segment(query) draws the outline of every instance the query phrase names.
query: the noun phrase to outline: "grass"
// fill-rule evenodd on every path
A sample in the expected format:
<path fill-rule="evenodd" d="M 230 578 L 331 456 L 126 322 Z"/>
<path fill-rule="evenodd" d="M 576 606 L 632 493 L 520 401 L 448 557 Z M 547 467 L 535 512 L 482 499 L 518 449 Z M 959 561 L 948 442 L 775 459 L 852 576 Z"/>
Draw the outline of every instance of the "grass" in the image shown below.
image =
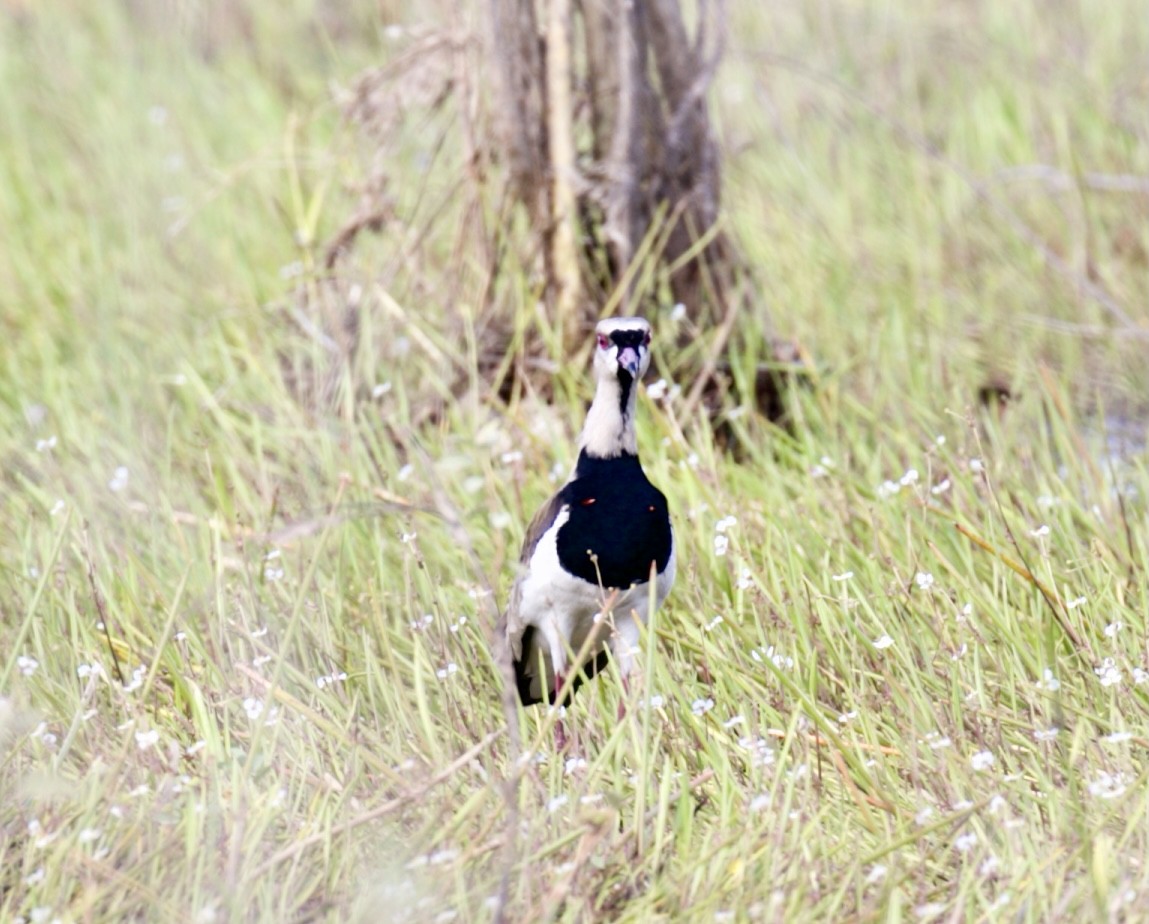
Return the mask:
<path fill-rule="evenodd" d="M 713 102 L 726 157 L 726 218 L 757 270 L 763 326 L 797 336 L 818 359 L 818 387 L 792 395 L 793 433 L 735 416 L 750 449 L 741 461 L 717 452 L 702 419 L 680 419 L 681 398 L 641 401 L 643 462 L 672 502 L 680 562 L 677 588 L 650 626 L 627 719 L 614 721 L 621 689 L 609 676 L 583 690 L 567 715 L 575 750 L 556 756 L 542 712 L 519 717 L 526 750 L 507 912 L 515 920 L 1135 920 L 1149 903 L 1149 659 L 1144 434 L 1149 278 L 1145 56 L 1149 27 L 1136 4 L 847 4 L 732 10 L 735 40 Z M 0 314 L 0 459 L 0 918 L 7 920 L 488 920 L 506 866 L 504 779 L 514 770 L 486 635 L 509 586 L 524 524 L 567 466 L 588 389 L 581 365 L 559 366 L 555 401 L 489 402 L 474 371 L 482 275 L 458 256 L 451 195 L 460 152 L 448 117 L 402 121 L 385 167 L 402 221 L 360 241 L 331 285 L 315 269 L 371 166 L 372 146 L 340 119 L 330 91 L 403 48 L 367 3 L 334 20 L 325 4 L 298 1 L 278 11 L 174 4 L 172 20 L 61 1 L 0 6 Z M 495 298 L 527 324 L 534 298 L 526 271 L 501 278 Z M 1016 398 L 1002 414 L 978 407 L 976 389 L 992 376 L 1008 379 Z M 660 374 L 675 376 L 669 308 L 657 317 Z M 355 301 L 360 346 L 345 351 L 337 318 Z M 448 401 L 446 374 L 463 370 L 465 387 Z M 417 11 L 384 8 L 411 28 Z M 447 305 L 471 321 L 453 330 Z M 425 247 L 402 250 L 427 225 Z"/>

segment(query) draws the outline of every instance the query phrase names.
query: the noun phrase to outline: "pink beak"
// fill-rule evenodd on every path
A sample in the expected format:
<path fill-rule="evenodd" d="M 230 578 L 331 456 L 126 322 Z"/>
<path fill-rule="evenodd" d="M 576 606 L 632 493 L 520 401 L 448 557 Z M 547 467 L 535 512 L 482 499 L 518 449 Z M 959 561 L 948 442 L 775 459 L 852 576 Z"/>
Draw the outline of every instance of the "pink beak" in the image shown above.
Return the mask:
<path fill-rule="evenodd" d="M 628 346 L 620 349 L 618 354 L 617 361 L 619 366 L 630 374 L 632 378 L 637 376 L 640 362 L 638 351 L 633 347 Z"/>

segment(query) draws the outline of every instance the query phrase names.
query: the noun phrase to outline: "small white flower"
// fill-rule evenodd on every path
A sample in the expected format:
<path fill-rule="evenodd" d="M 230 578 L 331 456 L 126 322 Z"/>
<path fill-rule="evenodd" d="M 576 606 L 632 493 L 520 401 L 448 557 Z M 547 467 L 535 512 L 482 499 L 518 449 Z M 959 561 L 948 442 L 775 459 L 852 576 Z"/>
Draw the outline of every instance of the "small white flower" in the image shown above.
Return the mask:
<path fill-rule="evenodd" d="M 38 867 L 35 871 L 24 878 L 24 883 L 29 886 L 33 886 L 43 881 L 46 875 L 44 867 Z"/>
<path fill-rule="evenodd" d="M 1000 865 L 1000 861 L 997 856 L 991 854 L 979 865 L 979 874 L 984 877 L 989 876 L 998 870 Z M 1008 898 L 1008 893 L 1003 893 L 1004 896 Z"/>
<path fill-rule="evenodd" d="M 400 537 L 402 543 L 409 545 L 413 544 L 417 538 L 417 533 L 413 532 L 403 532 Z"/>
<path fill-rule="evenodd" d="M 265 580 L 269 582 L 275 582 L 281 580 L 285 575 L 285 568 L 265 567 L 263 572 Z"/>
<path fill-rule="evenodd" d="M 957 836 L 954 841 L 954 848 L 959 852 L 966 853 L 976 845 L 978 838 L 976 832 L 970 831 Z"/>
<path fill-rule="evenodd" d="M 872 643 L 876 649 L 883 650 L 890 647 L 894 644 L 893 638 L 887 634 L 884 634 L 872 641 Z"/>
<path fill-rule="evenodd" d="M 938 736 L 929 742 L 929 747 L 933 750 L 939 750 L 948 748 L 952 746 L 952 739 L 947 736 Z"/>
<path fill-rule="evenodd" d="M 682 302 L 678 302 L 673 307 L 669 316 L 672 322 L 678 323 L 687 318 L 687 308 Z"/>
<path fill-rule="evenodd" d="M 116 492 L 122 491 L 127 487 L 129 479 L 129 469 L 125 466 L 120 465 L 116 468 L 111 479 L 108 483 L 108 487 L 111 491 Z"/>
<path fill-rule="evenodd" d="M 457 664 L 453 661 L 447 663 L 444 667 L 437 670 L 437 677 L 440 679 L 446 679 L 457 673 L 459 669 Z"/>
<path fill-rule="evenodd" d="M 146 750 L 152 747 L 158 743 L 160 736 L 158 730 L 154 729 L 143 731 L 139 731 L 135 732 L 135 737 L 138 749 L 142 750 Z"/>
<path fill-rule="evenodd" d="M 845 724 L 857 717 L 858 714 L 857 710 L 851 710 L 847 712 L 841 713 L 837 716 L 837 721 L 841 724 Z"/>
<path fill-rule="evenodd" d="M 721 615 L 716 615 L 712 621 L 704 625 L 704 631 L 711 632 L 721 624 L 724 620 Z"/>
<path fill-rule="evenodd" d="M 31 909 L 30 914 L 30 918 L 31 924 L 46 924 L 52 916 L 54 909 L 50 906 L 39 906 Z"/>
<path fill-rule="evenodd" d="M 38 439 L 36 442 L 36 451 L 41 453 L 49 451 L 55 448 L 57 444 L 57 437 L 54 435 L 46 439 Z"/>
<path fill-rule="evenodd" d="M 1094 671 L 1103 687 L 1118 686 L 1122 680 L 1122 675 L 1113 658 L 1105 658 L 1099 667 L 1095 668 Z"/>
<path fill-rule="evenodd" d="M 552 798 L 548 801 L 546 806 L 548 813 L 553 813 L 563 806 L 569 801 L 569 797 L 565 794 L 561 794 Z"/>
<path fill-rule="evenodd" d="M 1135 667 L 1132 671 L 1133 682 L 1137 685 L 1144 685 L 1149 683 L 1149 672 L 1139 667 Z"/>
<path fill-rule="evenodd" d="M 1106 736 L 1102 739 L 1107 743 L 1114 744 L 1124 743 L 1132 739 L 1133 737 L 1132 733 L 1125 731 L 1117 731 Z"/>
<path fill-rule="evenodd" d="M 727 515 L 719 520 L 715 526 L 716 533 L 723 534 L 736 526 L 738 522 L 737 518 L 731 515 Z"/>
<path fill-rule="evenodd" d="M 587 768 L 588 764 L 584 757 L 572 757 L 567 759 L 564 764 L 564 775 L 571 775 L 571 774 Z"/>
<path fill-rule="evenodd" d="M 915 906 L 914 911 L 916 916 L 924 920 L 932 919 L 942 914 L 947 910 L 947 906 L 943 903 L 939 902 L 931 902 Z"/>
<path fill-rule="evenodd" d="M 414 472 L 414 465 L 409 463 L 402 466 L 398 471 L 396 475 L 396 479 L 401 482 L 407 481 Z"/>
<path fill-rule="evenodd" d="M 974 754 L 970 760 L 970 765 L 975 771 L 982 772 L 987 770 L 995 764 L 995 755 L 988 751 L 982 751 Z"/>
<path fill-rule="evenodd" d="M 1041 538 L 1050 535 L 1050 527 L 1043 524 L 1030 532 L 1030 535 L 1035 538 Z"/>
<path fill-rule="evenodd" d="M 997 814 L 1007 807 L 1007 803 L 1004 797 L 999 794 L 995 794 L 990 800 L 987 806 L 988 811 L 992 814 Z"/>
<path fill-rule="evenodd" d="M 992 914 L 1005 907 L 1011 899 L 1011 893 L 1007 890 L 1003 890 L 987 908 L 987 911 Z M 982 867 L 987 865 L 983 862 Z"/>
<path fill-rule="evenodd" d="M 510 465 L 522 461 L 523 457 L 523 453 L 518 450 L 506 451 L 501 455 L 500 460 L 503 465 Z"/>
<path fill-rule="evenodd" d="M 1066 605 L 1068 610 L 1073 610 L 1087 603 L 1087 598 L 1084 596 L 1080 596 L 1072 600 L 1068 601 Z"/>
<path fill-rule="evenodd" d="M 193 756 L 206 747 L 206 741 L 201 738 L 185 749 L 185 754 L 188 756 Z"/>
<path fill-rule="evenodd" d="M 714 707 L 715 703 L 711 697 L 696 699 L 692 704 L 691 708 L 694 715 L 699 717 L 710 711 Z"/>
<path fill-rule="evenodd" d="M 391 391 L 393 387 L 391 381 L 384 381 L 373 386 L 371 393 L 373 398 L 377 399 L 385 395 Z"/>
<path fill-rule="evenodd" d="M 657 694 L 649 696 L 648 704 L 650 708 L 657 709 L 662 708 L 664 704 L 664 696 Z"/>
<path fill-rule="evenodd" d="M 771 799 L 768 793 L 762 793 L 754 797 L 750 802 L 747 809 L 751 813 L 758 813 L 768 808 L 771 803 Z"/>
<path fill-rule="evenodd" d="M 846 571 L 839 574 L 831 576 L 831 579 L 836 582 L 844 582 L 849 580 L 854 577 L 854 571 Z"/>
<path fill-rule="evenodd" d="M 505 530 L 511 526 L 513 520 L 511 514 L 506 511 L 495 511 L 490 514 L 489 521 L 492 528 L 500 531 Z"/>
<path fill-rule="evenodd" d="M 931 572 L 920 571 L 915 576 L 915 582 L 918 588 L 924 591 L 930 590 L 935 584 L 935 579 Z"/>
<path fill-rule="evenodd" d="M 742 567 L 735 585 L 738 590 L 745 590 L 753 587 L 753 575 L 749 568 Z"/>
<path fill-rule="evenodd" d="M 721 534 L 714 536 L 714 554 L 718 557 L 722 557 L 727 554 L 729 546 L 729 539 L 726 535 Z"/>
<path fill-rule="evenodd" d="M 741 715 L 735 715 L 723 723 L 723 729 L 729 729 L 741 725 L 745 723 L 745 717 Z"/>
<path fill-rule="evenodd" d="M 895 495 L 902 489 L 899 483 L 889 480 L 887 480 L 877 487 L 877 494 L 880 499 L 886 499 Z"/>
<path fill-rule="evenodd" d="M 1108 624 L 1103 631 L 1105 635 L 1110 638 L 1114 638 L 1124 626 L 1122 621 L 1118 620 Z"/>
<path fill-rule="evenodd" d="M 647 393 L 652 400 L 657 402 L 665 398 L 669 388 L 668 384 L 664 378 L 660 378 L 654 383 L 647 387 Z"/>
<path fill-rule="evenodd" d="M 140 665 L 132 671 L 131 680 L 123 685 L 123 691 L 130 694 L 143 687 L 147 672 L 146 666 Z"/>
<path fill-rule="evenodd" d="M 264 704 L 261 699 L 254 697 L 248 697 L 243 700 L 243 708 L 248 718 L 253 721 L 259 719 L 262 715 L 264 711 Z"/>
<path fill-rule="evenodd" d="M 49 512 L 51 516 L 55 517 L 64 512 L 66 508 L 65 500 L 61 499 L 57 499 Z"/>
<path fill-rule="evenodd" d="M 1089 783 L 1088 788 L 1090 795 L 1105 800 L 1117 798 L 1124 794 L 1127 789 L 1128 783 L 1126 775 L 1120 772 L 1113 774 L 1101 770 L 1095 780 Z"/>
<path fill-rule="evenodd" d="M 945 478 L 930 489 L 932 495 L 940 495 L 951 489 L 951 481 L 949 478 Z"/>
<path fill-rule="evenodd" d="M 935 810 L 932 806 L 926 805 L 917 812 L 915 816 L 915 823 L 920 826 L 924 826 L 933 815 Z"/>
<path fill-rule="evenodd" d="M 919 478 L 919 474 L 916 469 L 910 468 L 903 474 L 899 480 L 899 484 L 904 487 L 910 486 L 918 482 Z"/>
<path fill-rule="evenodd" d="M 39 661 L 30 656 L 21 655 L 16 660 L 16 665 L 18 669 L 23 676 L 30 677 L 35 673 L 39 666 Z"/>
<path fill-rule="evenodd" d="M 978 458 L 971 458 L 969 461 L 969 467 L 972 472 L 977 473 L 981 473 L 985 470 L 983 462 Z"/>
<path fill-rule="evenodd" d="M 1037 683 L 1038 687 L 1050 692 L 1055 692 L 1060 689 L 1061 684 L 1051 669 L 1047 668 L 1043 672 L 1043 678 Z"/>
<path fill-rule="evenodd" d="M 762 649 L 751 649 L 750 654 L 753 660 L 760 663 L 764 660 L 768 660 L 777 668 L 781 670 L 793 667 L 794 662 L 792 658 L 776 650 L 772 644 Z"/>
<path fill-rule="evenodd" d="M 1052 726 L 1047 729 L 1036 729 L 1033 734 L 1036 741 L 1041 742 L 1045 742 L 1053 740 L 1057 737 L 1060 732 L 1060 728 L 1056 726 Z"/>
<path fill-rule="evenodd" d="M 101 829 L 93 828 L 83 828 L 78 834 L 78 841 L 83 844 L 92 842 L 98 840 L 102 833 Z"/>
<path fill-rule="evenodd" d="M 867 874 L 864 880 L 864 884 L 868 885 L 876 883 L 884 879 L 889 869 L 885 865 L 879 864 L 875 864 Z"/>

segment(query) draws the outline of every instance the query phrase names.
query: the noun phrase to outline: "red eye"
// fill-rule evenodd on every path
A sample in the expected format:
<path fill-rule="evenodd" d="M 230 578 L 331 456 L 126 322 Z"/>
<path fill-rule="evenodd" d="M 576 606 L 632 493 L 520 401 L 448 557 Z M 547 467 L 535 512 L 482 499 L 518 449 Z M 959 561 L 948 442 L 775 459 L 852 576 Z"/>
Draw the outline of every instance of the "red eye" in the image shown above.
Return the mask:
<path fill-rule="evenodd" d="M 644 337 L 643 344 L 645 346 L 649 346 L 651 339 L 651 332 L 647 331 Z"/>
<path fill-rule="evenodd" d="M 600 334 L 597 338 L 598 345 L 599 349 L 605 350 L 609 348 L 610 343 L 609 338 L 605 335 Z"/>

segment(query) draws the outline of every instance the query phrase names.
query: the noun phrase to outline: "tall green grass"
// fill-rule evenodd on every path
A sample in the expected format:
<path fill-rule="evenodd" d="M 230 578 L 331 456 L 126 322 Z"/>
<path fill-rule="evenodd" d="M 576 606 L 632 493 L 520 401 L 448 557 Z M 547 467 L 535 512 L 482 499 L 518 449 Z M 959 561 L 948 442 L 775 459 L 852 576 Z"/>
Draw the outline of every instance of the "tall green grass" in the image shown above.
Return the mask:
<path fill-rule="evenodd" d="M 364 68 L 392 58 L 438 11 L 386 7 L 398 37 L 367 3 L 341 16 L 319 2 L 269 10 L 173 4 L 169 18 L 54 1 L 0 12 L 0 458 L 0 918 L 7 920 L 490 920 L 505 876 L 510 920 L 1137 920 L 1149 902 L 1145 457 L 1148 150 L 1144 128 L 1149 25 L 1135 4 L 856 4 L 732 9 L 732 49 L 712 99 L 726 157 L 726 216 L 761 282 L 761 315 L 747 321 L 747 368 L 773 331 L 798 337 L 816 359 L 816 387 L 791 394 L 791 431 L 733 413 L 745 457 L 719 453 L 704 419 L 683 419 L 683 398 L 641 399 L 641 455 L 672 504 L 681 571 L 672 598 L 651 623 L 625 719 L 615 719 L 622 688 L 609 675 L 582 690 L 565 717 L 575 744 L 556 754 L 544 711 L 521 714 L 522 759 L 510 752 L 487 635 L 512 579 L 524 523 L 567 471 L 588 388 L 585 367 L 557 355 L 555 400 L 490 401 L 473 369 L 481 338 L 481 271 L 457 264 L 456 126 L 447 115 L 403 120 L 384 167 L 401 217 L 344 258 L 336 283 L 321 279 L 322 247 L 355 207 L 355 187 L 378 163 L 333 102 Z M 497 303 L 529 324 L 535 294 L 525 268 L 498 280 Z M 670 305 L 653 319 L 660 375 L 679 370 Z M 1015 397 L 1003 411 L 981 409 L 976 390 L 992 377 L 1007 380 Z M 508 852 L 504 780 L 518 773 L 519 824 Z M 448 216 L 418 248 L 404 249 L 437 202 Z M 356 350 L 343 340 L 349 303 L 359 324 Z"/>

